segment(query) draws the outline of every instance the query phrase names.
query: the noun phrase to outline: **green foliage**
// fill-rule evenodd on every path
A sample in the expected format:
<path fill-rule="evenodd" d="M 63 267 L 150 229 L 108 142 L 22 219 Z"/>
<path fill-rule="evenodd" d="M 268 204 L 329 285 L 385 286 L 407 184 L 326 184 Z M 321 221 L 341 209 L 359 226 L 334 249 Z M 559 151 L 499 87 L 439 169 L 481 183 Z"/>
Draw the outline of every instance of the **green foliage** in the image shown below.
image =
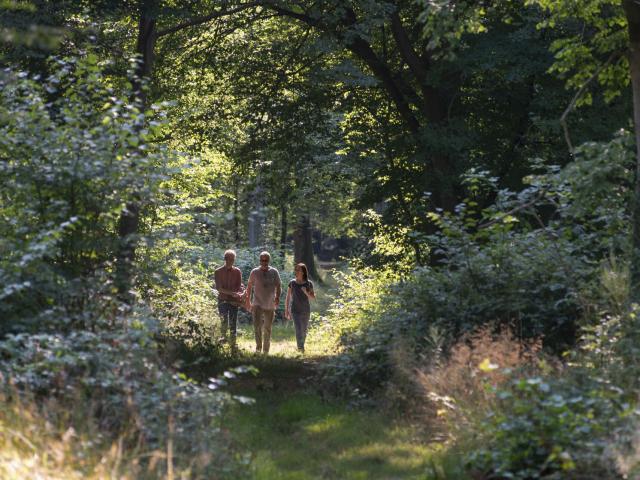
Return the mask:
<path fill-rule="evenodd" d="M 597 323 L 583 328 L 578 349 L 566 355 L 568 361 L 563 373 L 550 377 L 516 378 L 503 388 L 495 390 L 496 400 L 489 414 L 480 424 L 473 427 L 473 435 L 477 435 L 476 442 L 467 456 L 469 470 L 507 478 L 582 478 L 586 475 L 601 478 L 620 478 L 624 475 L 631 477 L 638 470 L 636 429 L 638 421 L 636 393 L 638 388 L 638 346 L 637 307 L 631 311 L 602 317 Z"/>
<path fill-rule="evenodd" d="M 67 334 L 26 334 L 10 335 L 0 343 L 0 368 L 3 392 L 10 397 L 25 394 L 57 401 L 64 405 L 91 405 L 91 415 L 95 415 L 101 429 L 101 437 L 95 439 L 96 444 L 114 442 L 119 435 L 125 435 L 133 450 L 135 443 L 146 452 L 165 449 L 167 440 L 170 435 L 176 460 L 176 470 L 198 476 L 235 477 L 237 465 L 233 460 L 231 447 L 219 423 L 219 418 L 224 406 L 234 399 L 228 395 L 217 391 L 221 381 L 212 378 L 209 385 L 197 384 L 185 376 L 163 368 L 157 357 L 157 348 L 147 328 L 151 320 L 146 311 L 128 317 L 129 326 L 126 330 L 90 332 L 78 331 Z M 199 462 L 193 463 L 191 458 L 199 458 Z M 142 461 L 146 466 L 151 457 Z"/>
<path fill-rule="evenodd" d="M 143 112 L 123 74 L 140 12 L 132 2 L 0 2 L 0 55 L 31 70 L 29 74 L 12 67 L 0 73 L 0 336 L 0 367 L 19 392 L 94 402 L 108 436 L 131 423 L 151 450 L 161 450 L 172 424 L 180 458 L 199 460 L 179 464 L 185 476 L 218 477 L 229 450 L 217 420 L 225 398 L 160 365 L 157 348 L 170 366 L 186 368 L 220 360 L 213 273 L 226 247 L 236 246 L 245 283 L 258 252 L 243 249 L 247 219 L 255 213 L 265 215 L 263 244 L 288 243 L 289 219 L 309 214 L 323 234 L 361 236 L 364 245 L 357 271 L 342 277 L 339 295 L 322 327 L 341 351 L 327 366 L 323 376 L 337 392 L 358 401 L 399 379 L 400 373 L 445 352 L 449 345 L 480 326 L 511 327 L 518 339 L 539 338 L 555 353 L 573 347 L 582 327 L 582 356 L 568 356 L 571 363 L 589 371 L 604 371 L 620 385 L 635 389 L 638 338 L 635 311 L 626 316 L 622 290 L 625 283 L 634 142 L 624 130 L 612 141 L 600 141 L 627 123 L 624 107 L 603 109 L 593 87 L 577 103 L 597 105 L 570 121 L 581 146 L 568 158 L 556 122 L 571 97 L 547 71 L 557 75 L 574 91 L 594 77 L 609 103 L 628 91 L 625 21 L 618 1 L 525 0 L 484 3 L 464 1 L 327 1 L 273 2 L 214 18 L 235 2 L 144 3 L 143 8 L 158 27 L 146 98 L 172 101 Z M 597 463 L 606 429 L 614 427 L 621 411 L 617 394 L 601 383 L 528 379 L 510 384 L 481 430 L 492 441 L 473 458 L 485 473 L 522 478 L 565 473 Z M 114 296 L 114 262 L 125 239 L 118 235 L 118 218 L 129 201 L 141 205 L 140 246 L 136 252 L 135 304 L 124 306 Z M 55 58 L 44 64 L 38 46 L 72 49 L 95 32 L 95 46 L 77 58 Z M 276 420 L 301 423 L 305 407 L 286 404 Z M 279 255 L 273 256 L 285 284 L 289 277 Z M 183 26 L 204 15 L 212 21 Z"/>
<path fill-rule="evenodd" d="M 579 90 L 595 74 L 605 100 L 610 101 L 626 90 L 630 83 L 628 59 L 624 54 L 627 43 L 627 23 L 621 2 L 614 0 L 591 0 L 579 2 L 560 0 L 527 0 L 526 4 L 537 5 L 549 13 L 545 19 L 538 24 L 538 28 L 562 29 L 563 35 L 552 43 L 551 49 L 555 54 L 555 61 L 550 71 L 565 79 L 568 88 Z M 592 94 L 588 92 L 578 100 L 578 105 L 592 103 Z"/>
<path fill-rule="evenodd" d="M 575 153 L 577 160 L 569 164 L 554 178 L 540 177 L 541 181 L 549 181 L 558 192 L 558 201 L 559 213 L 566 228 L 582 228 L 581 237 L 598 250 L 615 253 L 628 251 L 628 223 L 630 219 L 630 208 L 633 189 L 632 184 L 635 161 L 634 144 L 631 132 L 621 129 L 610 142 L 587 142 L 579 146 Z"/>
<path fill-rule="evenodd" d="M 214 378 L 201 385 L 163 366 L 159 352 L 166 353 L 167 338 L 187 346 L 182 364 L 218 350 L 212 333 L 215 299 L 207 261 L 221 260 L 222 250 L 198 246 L 198 237 L 185 224 L 188 219 L 171 213 L 171 198 L 188 179 L 182 159 L 174 158 L 157 139 L 164 130 L 162 106 L 154 105 L 144 112 L 133 98 L 130 84 L 118 91 L 96 56 L 90 53 L 78 58 L 51 59 L 53 74 L 44 81 L 9 69 L 2 71 L 0 101 L 0 181 L 2 185 L 0 196 L 0 318 L 0 370 L 6 395 L 48 397 L 68 406 L 78 401 L 97 421 L 103 433 L 97 442 L 125 441 L 128 452 L 141 452 L 142 464 L 152 466 L 157 460 L 151 452 L 164 451 L 172 444 L 177 472 L 193 477 L 238 476 L 233 449 L 219 424 L 220 412 L 232 397 L 216 391 L 224 382 Z M 123 305 L 115 296 L 113 264 L 123 241 L 117 222 L 129 201 L 140 205 L 142 242 L 134 267 L 140 294 L 132 305 Z M 200 195 L 206 187 L 190 189 Z"/>
<path fill-rule="evenodd" d="M 453 4 L 445 0 L 429 1 L 423 0 L 419 3 L 424 7 L 419 19 L 424 25 L 424 36 L 429 39 L 427 48 L 435 53 L 435 56 L 453 59 L 455 55 L 464 45 L 463 37 L 467 34 L 479 34 L 487 31 L 486 23 L 489 9 L 494 11 L 495 7 L 489 7 L 471 2 L 461 2 Z"/>
<path fill-rule="evenodd" d="M 574 255 L 572 244 L 548 238 L 544 231 L 521 234 L 501 232 L 487 238 L 487 244 L 473 243 L 470 236 L 443 237 L 439 248 L 447 248 L 446 266 L 438 268 L 422 267 L 398 281 L 387 274 L 380 274 L 363 282 L 357 273 L 343 289 L 341 295 L 347 297 L 349 301 L 339 300 L 334 304 L 330 319 L 337 324 L 344 356 L 337 360 L 330 374 L 343 389 L 356 388 L 370 393 L 392 377 L 394 368 L 393 350 L 399 342 L 410 358 L 431 357 L 430 333 L 434 327 L 445 334 L 445 347 L 465 333 L 487 324 L 510 326 L 522 339 L 544 336 L 547 347 L 560 351 L 575 342 L 576 322 L 582 313 L 579 298 L 580 282 L 588 281 L 590 271 L 580 258 Z"/>
<path fill-rule="evenodd" d="M 497 327 L 509 327 L 521 339 L 543 338 L 545 346 L 558 354 L 575 345 L 580 327 L 591 323 L 595 309 L 609 309 L 611 295 L 600 287 L 600 262 L 611 255 L 625 255 L 628 251 L 628 202 L 633 154 L 628 135 L 622 134 L 607 144 L 588 143 L 577 149 L 577 160 L 563 169 L 549 168 L 546 173 L 528 178 L 529 187 L 518 193 L 503 189 L 493 194 L 499 182 L 484 171 L 471 170 L 463 180 L 468 193 L 466 201 L 459 205 L 455 214 L 430 213 L 432 220 L 437 223 L 440 233 L 425 238 L 438 263 L 434 266 L 417 268 L 407 274 L 402 265 L 387 271 L 363 270 L 343 279 L 339 295 L 329 315 L 334 334 L 343 349 L 343 354 L 328 373 L 342 393 L 369 393 L 393 378 L 395 348 L 405 349 L 409 358 L 429 358 L 432 353 L 430 337 L 433 327 L 445 334 L 444 349 L 463 335 L 488 324 Z M 481 207 L 487 196 L 496 195 L 494 203 L 485 209 Z"/>
<path fill-rule="evenodd" d="M 395 323 L 380 321 L 395 304 L 397 298 L 391 295 L 390 286 L 401 277 L 391 270 L 379 271 L 364 269 L 348 274 L 340 274 L 336 277 L 339 287 L 339 293 L 328 313 L 326 335 L 334 339 L 343 350 L 325 367 L 325 376 L 337 394 L 360 400 L 368 393 L 377 388 L 390 377 L 388 353 Z"/>
<path fill-rule="evenodd" d="M 38 15 L 36 6 L 30 1 L 1 0 L 0 5 L 0 11 L 2 15 L 0 19 L 0 60 L 4 57 L 5 49 L 12 49 L 20 51 L 21 46 L 23 54 L 25 47 L 31 55 L 40 50 L 49 51 L 58 47 L 64 38 L 65 34 L 64 30 L 50 24 L 45 17 Z"/>
<path fill-rule="evenodd" d="M 621 402 L 621 390 L 605 381 L 594 378 L 585 378 L 579 383 L 566 377 L 560 379 L 532 377 L 515 379 L 506 387 L 497 392 L 497 403 L 481 427 L 479 443 L 480 447 L 469 455 L 467 459 L 470 469 L 491 477 L 519 479 L 544 478 L 583 478 L 580 473 L 599 478 L 615 478 L 614 466 L 602 456 L 615 428 L 619 427 L 629 413 L 629 405 Z"/>
<path fill-rule="evenodd" d="M 222 260 L 222 250 L 209 248 L 205 245 L 197 245 L 197 238 L 191 239 L 182 234 L 177 238 L 163 238 L 172 227 L 165 227 L 156 232 L 151 232 L 149 238 L 153 240 L 140 252 L 144 267 L 140 273 L 139 282 L 144 301 L 148 304 L 161 323 L 164 342 L 165 361 L 172 362 L 179 358 L 182 362 L 196 361 L 200 357 L 215 356 L 219 351 L 218 339 L 217 300 L 214 289 L 213 274 L 216 261 Z M 176 233 L 180 234 L 180 229 L 175 229 Z"/>
<path fill-rule="evenodd" d="M 128 93 L 121 95 L 110 87 L 95 55 L 89 54 L 84 58 L 58 59 L 52 61 L 56 72 L 41 83 L 20 72 L 4 71 L 1 78 L 0 119 L 0 179 L 2 192 L 0 196 L 0 272 L 2 331 L 44 327 L 59 314 L 75 325 L 88 326 L 81 317 L 93 283 L 106 295 L 110 295 L 109 275 L 120 241 L 117 230 L 117 220 L 126 203 L 135 199 L 145 207 L 152 199 L 164 174 L 165 150 L 151 142 L 161 126 L 154 111 L 142 112 L 128 101 Z"/>

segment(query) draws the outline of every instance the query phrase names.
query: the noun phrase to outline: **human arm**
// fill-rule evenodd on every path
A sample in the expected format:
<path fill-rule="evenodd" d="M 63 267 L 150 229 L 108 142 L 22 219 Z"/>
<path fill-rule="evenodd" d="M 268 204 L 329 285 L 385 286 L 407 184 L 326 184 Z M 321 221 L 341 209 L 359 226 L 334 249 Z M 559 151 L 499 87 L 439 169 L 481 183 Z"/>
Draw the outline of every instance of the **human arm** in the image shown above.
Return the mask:
<path fill-rule="evenodd" d="M 225 292 L 221 292 L 221 283 L 220 274 L 219 270 L 215 270 L 214 275 L 214 289 L 220 293 L 224 293 Z"/>
<path fill-rule="evenodd" d="M 242 272 L 238 269 L 234 269 L 235 274 L 234 275 L 233 283 L 232 287 L 235 291 L 231 295 L 240 302 L 244 302 L 244 286 L 242 280 Z"/>
<path fill-rule="evenodd" d="M 282 291 L 281 286 L 279 283 L 276 288 L 276 291 L 274 301 L 274 309 L 276 309 L 277 311 L 278 306 L 279 306 L 281 293 Z"/>
<path fill-rule="evenodd" d="M 316 297 L 313 285 L 313 283 L 309 281 L 308 283 L 308 287 L 302 289 L 302 290 L 308 298 L 309 299 L 315 299 Z"/>
<path fill-rule="evenodd" d="M 250 274 L 248 281 L 247 287 L 245 293 L 245 306 L 246 310 L 251 311 L 251 295 L 252 289 L 254 285 L 254 279 L 253 274 Z"/>
<path fill-rule="evenodd" d="M 285 312 L 284 314 L 286 319 L 289 320 L 291 319 L 290 309 L 291 297 L 291 286 L 289 286 L 287 290 L 287 293 L 285 303 Z"/>
<path fill-rule="evenodd" d="M 238 272 L 238 274 L 234 274 L 235 276 L 232 287 L 237 286 L 237 287 L 231 289 L 222 287 L 223 283 L 222 277 L 223 273 L 220 269 L 215 271 L 214 276 L 215 284 L 215 288 L 218 292 L 223 294 L 228 295 L 236 299 L 240 299 L 241 295 L 241 283 L 242 285 L 241 276 L 241 272 Z"/>
<path fill-rule="evenodd" d="M 217 288 L 218 292 L 229 295 L 231 295 L 238 298 L 240 297 L 240 293 L 238 292 L 222 288 Z"/>
<path fill-rule="evenodd" d="M 282 290 L 281 285 L 281 281 L 278 273 L 276 271 L 276 289 L 274 301 L 274 308 L 276 311 L 278 307 L 280 302 L 280 298 Z"/>

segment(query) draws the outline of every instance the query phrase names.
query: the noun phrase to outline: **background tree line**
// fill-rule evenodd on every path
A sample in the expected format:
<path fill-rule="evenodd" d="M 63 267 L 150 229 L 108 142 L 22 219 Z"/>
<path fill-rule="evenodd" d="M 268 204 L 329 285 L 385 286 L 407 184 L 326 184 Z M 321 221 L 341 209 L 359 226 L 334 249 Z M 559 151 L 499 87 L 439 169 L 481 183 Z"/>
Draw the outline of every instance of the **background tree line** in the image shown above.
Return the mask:
<path fill-rule="evenodd" d="M 250 238 L 252 246 L 268 242 L 281 246 L 294 231 L 299 256 L 310 241 L 310 223 L 329 234 L 354 237 L 362 222 L 358 213 L 373 208 L 383 214 L 385 223 L 405 232 L 398 237 L 420 265 L 427 261 L 421 236 L 435 231 L 425 212 L 438 207 L 450 212 L 466 195 L 459 176 L 473 167 L 486 170 L 506 187 L 518 188 L 533 156 L 543 158 L 550 164 L 565 164 L 570 158 L 556 121 L 572 98 L 561 80 L 545 73 L 555 64 L 550 47 L 582 28 L 567 22 L 562 33 L 537 28 L 545 14 L 537 5 L 503 1 L 489 6 L 468 4 L 422 8 L 412 2 L 312 2 L 306 3 L 250 2 L 201 3 L 197 8 L 156 2 L 99 2 L 88 5 L 72 3 L 54 7 L 45 2 L 37 8 L 45 22 L 79 36 L 80 29 L 68 26 L 68 18 L 79 15 L 108 26 L 95 35 L 92 48 L 114 61 L 114 68 L 126 77 L 125 53 L 141 55 L 136 74 L 150 78 L 143 101 L 175 101 L 172 134 L 163 140 L 192 153 L 211 152 L 229 159 L 233 169 L 223 190 L 231 203 L 220 210 L 235 217 L 215 230 L 231 230 L 232 239 Z M 581 114 L 567 117 L 577 145 L 584 139 L 601 140 L 627 124 L 630 91 L 617 90 L 628 98 L 611 98 L 603 118 L 602 97 L 595 96 L 596 105 L 582 107 Z M 17 61 L 35 62 L 19 48 L 13 50 Z M 624 60 L 620 55 L 607 67 L 619 73 Z M 329 197 L 338 204 L 324 204 Z"/>

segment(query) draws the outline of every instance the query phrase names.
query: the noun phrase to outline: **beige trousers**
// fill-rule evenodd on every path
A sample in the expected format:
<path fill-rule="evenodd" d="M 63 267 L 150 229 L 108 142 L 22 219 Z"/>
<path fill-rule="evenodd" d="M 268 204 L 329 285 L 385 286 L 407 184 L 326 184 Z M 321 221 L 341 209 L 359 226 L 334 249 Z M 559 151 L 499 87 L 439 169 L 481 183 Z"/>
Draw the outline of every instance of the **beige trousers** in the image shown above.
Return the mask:
<path fill-rule="evenodd" d="M 265 354 L 269 352 L 272 327 L 275 314 L 275 310 L 271 309 L 264 309 L 258 306 L 252 306 L 252 314 L 256 344 L 256 352 L 264 352 Z"/>

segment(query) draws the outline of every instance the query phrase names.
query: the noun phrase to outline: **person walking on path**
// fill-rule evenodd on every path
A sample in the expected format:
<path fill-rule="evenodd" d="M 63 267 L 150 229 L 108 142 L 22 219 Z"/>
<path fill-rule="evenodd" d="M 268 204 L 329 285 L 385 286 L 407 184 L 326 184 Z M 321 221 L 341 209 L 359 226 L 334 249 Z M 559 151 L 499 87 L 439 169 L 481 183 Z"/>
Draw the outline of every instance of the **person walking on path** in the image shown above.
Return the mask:
<path fill-rule="evenodd" d="M 308 271 L 305 263 L 298 263 L 295 267 L 295 278 L 289 282 L 285 304 L 285 318 L 289 320 L 293 317 L 298 351 L 304 354 L 304 349 L 310 316 L 310 300 L 315 298 L 315 294 L 313 284 L 308 278 Z"/>
<path fill-rule="evenodd" d="M 227 330 L 230 330 L 230 345 L 234 351 L 236 347 L 237 315 L 239 306 L 242 305 L 243 296 L 242 273 L 240 269 L 234 266 L 236 255 L 235 250 L 225 250 L 224 257 L 225 264 L 221 267 L 215 270 L 214 277 L 215 283 L 215 287 L 218 292 L 218 310 L 221 322 L 221 329 L 223 341 L 226 340 Z"/>
<path fill-rule="evenodd" d="M 267 355 L 270 347 L 271 331 L 275 313 L 280 301 L 281 289 L 281 282 L 278 270 L 269 266 L 270 258 L 269 252 L 263 251 L 259 255 L 260 262 L 260 266 L 252 270 L 249 277 L 247 289 L 246 300 L 247 310 L 251 311 L 253 320 L 256 345 L 256 352 L 262 352 Z"/>

